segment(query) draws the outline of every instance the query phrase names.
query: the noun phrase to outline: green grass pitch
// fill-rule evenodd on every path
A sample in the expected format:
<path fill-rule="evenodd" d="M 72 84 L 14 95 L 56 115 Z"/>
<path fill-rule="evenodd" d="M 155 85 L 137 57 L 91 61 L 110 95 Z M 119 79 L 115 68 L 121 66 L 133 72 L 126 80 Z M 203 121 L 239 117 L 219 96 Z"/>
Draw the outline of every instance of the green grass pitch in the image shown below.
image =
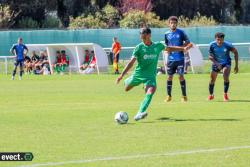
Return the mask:
<path fill-rule="evenodd" d="M 0 152 L 31 152 L 35 155 L 32 162 L 0 162 L 0 167 L 18 167 L 22 166 L 31 167 L 45 166 L 76 167 L 184 167 L 248 167 L 250 163 L 250 74 L 246 73 L 231 74 L 231 86 L 229 92 L 230 102 L 223 102 L 223 86 L 222 75 L 219 76 L 215 86 L 215 99 L 209 103 L 206 99 L 208 94 L 208 86 L 209 74 L 186 74 L 188 98 L 188 103 L 180 103 L 181 91 L 176 75 L 173 85 L 173 101 L 167 104 L 163 102 L 165 95 L 165 75 L 157 76 L 158 88 L 149 109 L 149 116 L 144 120 L 136 122 L 132 119 L 137 111 L 140 103 L 144 96 L 142 85 L 135 88 L 129 92 L 124 92 L 123 83 L 114 85 L 116 75 L 95 75 L 87 76 L 75 75 L 53 76 L 24 76 L 22 81 L 17 80 L 11 81 L 10 76 L 0 75 Z M 125 111 L 130 115 L 129 123 L 125 125 L 117 125 L 114 121 L 114 114 L 119 111 Z M 229 149 L 235 147 L 237 149 Z"/>

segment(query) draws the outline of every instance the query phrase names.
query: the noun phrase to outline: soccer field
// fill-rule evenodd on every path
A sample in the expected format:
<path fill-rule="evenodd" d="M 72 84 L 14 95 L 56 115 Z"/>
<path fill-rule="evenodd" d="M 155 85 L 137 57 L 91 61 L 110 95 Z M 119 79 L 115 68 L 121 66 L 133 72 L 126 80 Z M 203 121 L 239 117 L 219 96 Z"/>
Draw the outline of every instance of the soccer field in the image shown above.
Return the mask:
<path fill-rule="evenodd" d="M 157 79 L 158 85 L 157 90 L 149 109 L 149 114 L 146 119 L 135 123 L 133 119 L 144 96 L 142 85 L 135 88 L 129 92 L 124 92 L 123 84 L 115 85 L 115 75 L 98 75 L 84 76 L 76 75 L 32 76 L 24 76 L 22 81 L 17 80 L 11 81 L 10 76 L 0 75 L 0 152 L 32 152 L 34 156 L 33 162 L 0 162 L 0 167 L 48 167 L 52 166 L 69 167 L 188 167 L 248 167 L 250 163 L 250 73 L 242 73 L 237 75 L 231 74 L 231 86 L 229 92 L 230 102 L 223 102 L 223 86 L 222 75 L 219 76 L 215 86 L 215 99 L 209 103 L 206 99 L 208 94 L 208 86 L 209 74 L 192 74 L 186 75 L 187 85 L 187 91 L 189 100 L 186 104 L 180 102 L 181 93 L 179 84 L 176 76 L 173 85 L 173 101 L 167 104 L 163 101 L 165 97 L 165 76 L 161 75 Z M 119 111 L 125 111 L 130 115 L 129 123 L 125 125 L 117 125 L 114 121 L 114 114 Z"/>

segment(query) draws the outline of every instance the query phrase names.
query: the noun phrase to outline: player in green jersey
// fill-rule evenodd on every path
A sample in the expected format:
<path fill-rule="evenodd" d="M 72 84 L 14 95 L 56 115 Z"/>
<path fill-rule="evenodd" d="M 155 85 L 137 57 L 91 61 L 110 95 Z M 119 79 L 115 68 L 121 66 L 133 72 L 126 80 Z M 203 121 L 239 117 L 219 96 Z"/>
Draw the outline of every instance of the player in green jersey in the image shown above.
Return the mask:
<path fill-rule="evenodd" d="M 187 48 L 178 46 L 168 47 L 165 48 L 165 45 L 159 42 L 152 42 L 151 39 L 151 30 L 145 27 L 140 30 L 140 37 L 142 41 L 141 43 L 137 45 L 133 52 L 132 57 L 128 64 L 126 66 L 123 71 L 117 79 L 116 82 L 117 84 L 121 81 L 124 76 L 132 67 L 136 60 L 137 60 L 138 63 L 134 71 L 130 77 L 125 80 L 125 91 L 129 91 L 130 90 L 135 86 L 137 86 L 142 83 L 144 84 L 145 92 L 145 97 L 142 102 L 139 109 L 138 113 L 135 115 L 134 119 L 137 121 L 146 117 L 147 115 L 146 109 L 147 109 L 156 90 L 156 74 L 157 66 L 159 55 L 163 50 L 170 51 L 186 51 Z"/>

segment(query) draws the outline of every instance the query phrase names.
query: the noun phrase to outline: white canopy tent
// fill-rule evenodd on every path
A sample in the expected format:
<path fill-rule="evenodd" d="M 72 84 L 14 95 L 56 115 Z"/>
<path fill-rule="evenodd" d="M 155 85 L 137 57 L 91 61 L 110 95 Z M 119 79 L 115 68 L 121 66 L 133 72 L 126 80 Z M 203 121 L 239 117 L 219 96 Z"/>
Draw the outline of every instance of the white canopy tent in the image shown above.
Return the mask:
<path fill-rule="evenodd" d="M 69 63 L 70 61 L 69 68 L 69 72 L 79 72 L 81 64 L 83 63 L 84 59 L 84 54 L 86 49 L 95 51 L 94 52 L 96 57 L 96 69 L 98 74 L 101 72 L 107 72 L 108 70 L 108 58 L 105 51 L 104 51 L 102 47 L 96 44 L 92 43 L 64 43 L 60 44 L 29 44 L 25 45 L 28 47 L 30 54 L 33 50 L 37 52 L 44 51 L 46 51 L 48 56 L 49 61 L 52 73 L 53 73 L 53 70 L 52 65 L 55 63 L 56 59 L 56 51 L 66 50 L 66 55 L 70 56 L 69 57 Z"/>

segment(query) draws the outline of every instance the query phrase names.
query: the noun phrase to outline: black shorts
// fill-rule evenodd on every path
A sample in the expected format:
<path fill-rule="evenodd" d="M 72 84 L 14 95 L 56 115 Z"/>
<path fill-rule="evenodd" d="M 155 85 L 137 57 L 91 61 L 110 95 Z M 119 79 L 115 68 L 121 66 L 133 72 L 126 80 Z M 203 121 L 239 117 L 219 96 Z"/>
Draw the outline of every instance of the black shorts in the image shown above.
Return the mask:
<path fill-rule="evenodd" d="M 24 60 L 17 60 L 14 62 L 14 66 L 18 66 L 19 65 L 21 67 L 25 66 L 24 65 Z"/>
<path fill-rule="evenodd" d="M 169 61 L 167 64 L 167 74 L 171 76 L 175 74 L 176 73 L 180 75 L 184 75 L 184 60 L 180 60 L 182 61 Z"/>
<path fill-rule="evenodd" d="M 212 64 L 212 68 L 211 66 L 212 71 L 217 73 L 221 71 L 224 67 L 226 67 L 230 68 L 231 66 L 231 62 L 224 64 L 219 64 L 223 67 L 220 69 L 218 69 L 218 66 L 214 64 Z"/>

